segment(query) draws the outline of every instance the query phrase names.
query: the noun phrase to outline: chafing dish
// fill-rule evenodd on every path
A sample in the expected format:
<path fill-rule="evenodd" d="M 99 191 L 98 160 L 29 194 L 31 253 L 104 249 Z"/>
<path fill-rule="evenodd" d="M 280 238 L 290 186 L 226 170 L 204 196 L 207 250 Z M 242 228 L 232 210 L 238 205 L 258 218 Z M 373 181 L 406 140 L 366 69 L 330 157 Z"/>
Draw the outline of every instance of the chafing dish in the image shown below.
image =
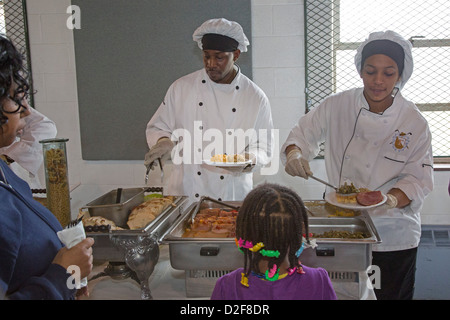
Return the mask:
<path fill-rule="evenodd" d="M 80 213 L 88 212 L 92 216 L 101 216 L 113 221 L 124 230 L 113 230 L 109 229 L 103 232 L 86 232 L 86 236 L 94 238 L 95 242 L 93 249 L 94 259 L 99 261 L 124 262 L 129 268 L 135 272 L 141 286 L 141 297 L 144 299 L 151 299 L 151 295 L 148 283 L 148 279 L 152 273 L 159 258 L 159 244 L 160 238 L 168 229 L 172 224 L 184 211 L 183 206 L 188 198 L 184 196 L 178 196 L 174 197 L 173 206 L 170 206 L 160 214 L 152 221 L 142 229 L 130 230 L 126 224 L 129 215 L 133 208 L 144 201 L 145 193 L 162 193 L 162 187 L 151 187 L 149 188 L 139 188 L 121 189 L 121 199 L 118 203 L 117 190 L 113 190 L 93 201 L 89 203 L 84 207 L 80 208 Z"/>
<path fill-rule="evenodd" d="M 300 257 L 303 264 L 313 267 L 323 267 L 328 271 L 341 272 L 339 271 L 352 272 L 366 271 L 371 263 L 371 244 L 382 242 L 369 216 L 363 211 L 354 212 L 353 216 L 340 217 L 325 209 L 325 203 L 321 201 L 305 201 L 305 205 L 312 213 L 309 218 L 309 232 L 319 234 L 329 230 L 338 231 L 361 232 L 365 234 L 364 238 L 360 239 L 330 238 L 316 238 L 317 247 L 315 249 L 309 248 L 305 249 Z M 175 269 L 186 271 L 186 276 L 199 273 L 199 271 L 209 271 L 213 270 L 220 271 L 226 270 L 230 271 L 243 266 L 243 255 L 237 250 L 234 238 L 183 238 L 183 233 L 191 221 L 191 217 L 204 208 L 226 208 L 218 203 L 206 200 L 199 203 L 192 203 L 188 208 L 174 223 L 163 237 L 161 242 L 169 245 L 170 258 L 171 266 Z M 239 207 L 242 202 L 231 201 L 224 203 Z"/>

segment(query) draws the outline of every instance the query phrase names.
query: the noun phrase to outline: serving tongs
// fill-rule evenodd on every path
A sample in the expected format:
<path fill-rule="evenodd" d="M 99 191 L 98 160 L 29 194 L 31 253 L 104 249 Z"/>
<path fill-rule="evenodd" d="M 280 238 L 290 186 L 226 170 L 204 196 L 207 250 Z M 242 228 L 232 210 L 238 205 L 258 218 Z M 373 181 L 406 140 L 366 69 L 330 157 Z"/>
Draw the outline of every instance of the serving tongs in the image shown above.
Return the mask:
<path fill-rule="evenodd" d="M 339 189 L 335 186 L 327 182 L 316 177 L 312 175 L 308 175 L 308 177 L 309 177 L 328 186 L 332 188 L 337 192 L 338 190 Z"/>
<path fill-rule="evenodd" d="M 147 185 L 149 173 L 151 169 L 153 166 L 154 162 L 152 162 L 147 168 L 145 176 L 145 185 Z M 159 164 L 161 172 L 161 184 L 163 181 L 164 174 L 163 167 L 161 162 L 161 158 L 158 158 L 157 160 Z"/>
<path fill-rule="evenodd" d="M 238 211 L 240 207 L 238 206 L 234 206 L 218 200 L 206 196 L 202 196 L 200 199 L 200 200 L 195 207 L 194 211 L 191 217 L 191 221 L 192 225 L 194 223 L 194 219 L 197 214 L 202 203 L 202 202 L 206 200 L 209 201 L 228 207 L 234 210 Z"/>

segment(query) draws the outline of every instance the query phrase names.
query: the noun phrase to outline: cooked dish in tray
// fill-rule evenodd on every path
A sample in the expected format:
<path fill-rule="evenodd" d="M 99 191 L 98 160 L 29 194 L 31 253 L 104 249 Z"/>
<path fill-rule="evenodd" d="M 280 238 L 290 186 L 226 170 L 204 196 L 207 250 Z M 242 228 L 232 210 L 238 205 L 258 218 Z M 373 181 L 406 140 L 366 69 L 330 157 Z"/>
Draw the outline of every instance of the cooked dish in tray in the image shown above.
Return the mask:
<path fill-rule="evenodd" d="M 183 235 L 184 238 L 233 238 L 235 237 L 237 210 L 226 208 L 206 208 L 200 210 L 195 217 L 193 223 L 189 223 L 189 225 L 186 229 Z"/>
<path fill-rule="evenodd" d="M 363 239 L 368 238 L 371 236 L 370 235 L 357 231 L 354 232 L 350 231 L 342 231 L 332 230 L 330 231 L 326 231 L 322 233 L 318 234 L 319 233 L 313 233 L 312 236 L 314 238 L 327 238 L 346 239 Z"/>
<path fill-rule="evenodd" d="M 174 201 L 175 196 L 164 196 L 166 197 L 150 198 L 150 200 L 145 201 L 133 208 L 128 216 L 126 227 L 117 226 L 115 222 L 102 216 L 92 216 L 85 211 L 80 210 L 78 218 L 82 217 L 82 221 L 86 231 L 89 232 L 93 232 L 113 230 L 123 230 L 127 227 L 131 230 L 143 229 L 159 215 L 165 211 L 169 206 L 175 206 Z"/>

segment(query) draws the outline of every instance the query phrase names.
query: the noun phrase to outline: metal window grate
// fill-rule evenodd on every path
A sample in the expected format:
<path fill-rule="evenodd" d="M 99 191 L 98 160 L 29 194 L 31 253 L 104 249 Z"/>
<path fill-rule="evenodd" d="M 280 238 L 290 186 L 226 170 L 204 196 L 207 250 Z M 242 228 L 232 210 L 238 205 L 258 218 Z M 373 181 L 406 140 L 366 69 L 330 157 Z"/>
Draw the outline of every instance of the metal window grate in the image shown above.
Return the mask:
<path fill-rule="evenodd" d="M 28 77 L 30 84 L 30 105 L 34 107 L 32 78 L 31 67 L 31 62 L 29 46 L 28 31 L 26 9 L 26 0 L 0 0 L 0 33 L 6 34 L 14 43 L 19 51 L 21 51 L 25 59 L 25 68 L 28 73 Z"/>
<path fill-rule="evenodd" d="M 355 87 L 362 87 L 362 82 L 354 65 L 354 57 L 358 46 L 371 32 L 390 29 L 396 31 L 413 43 L 414 74 L 402 90 L 405 97 L 416 104 L 428 122 L 433 136 L 433 149 L 434 157 L 450 157 L 450 28 L 450 1 L 446 0 L 425 1 L 399 0 L 395 1 L 387 0 L 305 0 L 306 96 L 307 112 L 315 107 L 328 95 Z"/>

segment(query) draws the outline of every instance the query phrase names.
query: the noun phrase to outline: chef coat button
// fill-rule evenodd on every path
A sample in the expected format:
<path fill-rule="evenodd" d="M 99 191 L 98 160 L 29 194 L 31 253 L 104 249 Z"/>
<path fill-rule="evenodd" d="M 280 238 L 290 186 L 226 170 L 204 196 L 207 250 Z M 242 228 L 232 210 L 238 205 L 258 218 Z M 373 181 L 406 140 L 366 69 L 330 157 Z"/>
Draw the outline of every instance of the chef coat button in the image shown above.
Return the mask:
<path fill-rule="evenodd" d="M 239 86 L 236 86 L 236 90 L 239 90 Z"/>
<path fill-rule="evenodd" d="M 201 173 L 199 170 L 197 173 L 200 177 Z"/>
<path fill-rule="evenodd" d="M 220 179 L 223 180 L 224 178 L 223 174 L 222 176 L 221 174 Z"/>
<path fill-rule="evenodd" d="M 370 164 L 366 164 L 366 168 L 370 168 Z"/>
<path fill-rule="evenodd" d="M 203 106 L 203 102 L 199 102 L 199 106 Z"/>
<path fill-rule="evenodd" d="M 206 83 L 206 80 L 202 80 L 202 83 Z"/>
<path fill-rule="evenodd" d="M 199 126 L 199 130 L 203 130 L 203 126 Z"/>
<path fill-rule="evenodd" d="M 228 135 L 232 135 L 232 131 L 228 131 Z"/>
<path fill-rule="evenodd" d="M 232 112 L 236 112 L 236 108 L 234 108 L 233 107 Z"/>
<path fill-rule="evenodd" d="M 197 197 L 198 199 L 199 195 L 198 192 L 197 194 L 196 192 L 195 197 Z"/>
<path fill-rule="evenodd" d="M 345 159 L 349 159 L 351 157 L 347 155 L 346 157 L 345 155 Z"/>
<path fill-rule="evenodd" d="M 202 152 L 202 149 L 200 148 L 197 149 L 198 152 Z"/>

